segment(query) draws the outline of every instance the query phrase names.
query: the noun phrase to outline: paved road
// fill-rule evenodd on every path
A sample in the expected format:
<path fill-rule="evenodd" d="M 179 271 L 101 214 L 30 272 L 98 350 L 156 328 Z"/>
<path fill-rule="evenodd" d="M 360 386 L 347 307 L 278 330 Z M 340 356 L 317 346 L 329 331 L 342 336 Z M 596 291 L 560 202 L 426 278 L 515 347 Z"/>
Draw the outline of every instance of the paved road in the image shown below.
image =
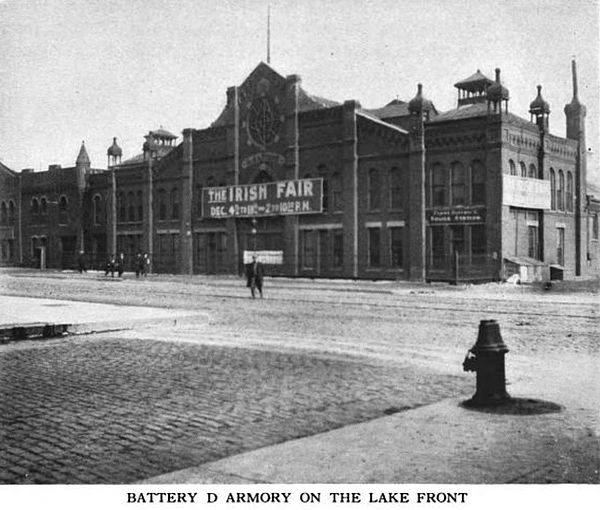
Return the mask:
<path fill-rule="evenodd" d="M 125 483 L 192 466 L 248 450 L 370 419 L 467 391 L 467 378 L 437 375 L 407 365 L 377 364 L 364 358 L 211 346 L 188 343 L 127 339 L 96 335 L 83 338 L 20 343 L 0 347 L 0 385 L 3 389 L 0 399 L 0 480 L 4 483 Z"/>

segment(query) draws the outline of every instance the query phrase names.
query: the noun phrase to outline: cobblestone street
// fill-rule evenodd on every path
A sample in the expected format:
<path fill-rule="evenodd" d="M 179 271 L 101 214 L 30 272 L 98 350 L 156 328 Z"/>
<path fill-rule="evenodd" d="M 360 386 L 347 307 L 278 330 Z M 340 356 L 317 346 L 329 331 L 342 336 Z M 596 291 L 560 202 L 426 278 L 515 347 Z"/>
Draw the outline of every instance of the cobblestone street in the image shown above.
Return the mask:
<path fill-rule="evenodd" d="M 2 348 L 0 426 L 3 435 L 0 447 L 1 476 L 3 483 L 124 483 L 183 468 L 259 447 L 369 419 L 409 407 L 425 404 L 465 390 L 465 378 L 432 375 L 409 366 L 376 365 L 364 359 L 335 357 L 150 341 L 87 337 L 74 340 L 62 340 L 43 345 L 39 342 Z"/>

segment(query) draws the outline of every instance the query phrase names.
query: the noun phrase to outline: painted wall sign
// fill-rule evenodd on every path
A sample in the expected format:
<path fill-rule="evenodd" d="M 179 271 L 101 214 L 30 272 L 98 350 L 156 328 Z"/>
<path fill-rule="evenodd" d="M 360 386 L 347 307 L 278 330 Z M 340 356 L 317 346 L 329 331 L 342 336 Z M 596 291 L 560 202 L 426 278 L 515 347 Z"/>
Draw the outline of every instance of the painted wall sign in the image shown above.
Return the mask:
<path fill-rule="evenodd" d="M 438 224 L 465 223 L 480 223 L 485 222 L 485 215 L 486 211 L 484 207 L 474 208 L 455 207 L 451 209 L 444 209 L 427 211 L 427 218 L 430 225 Z"/>
<path fill-rule="evenodd" d="M 207 218 L 250 217 L 322 213 L 323 178 L 313 178 L 231 186 L 204 188 L 202 192 L 202 217 Z"/>
<path fill-rule="evenodd" d="M 241 162 L 241 167 L 244 169 L 264 163 L 276 163 L 282 166 L 285 162 L 285 158 L 281 155 L 276 153 L 270 152 L 264 152 L 258 153 L 245 158 Z"/>
<path fill-rule="evenodd" d="M 551 197 L 550 182 L 546 180 L 528 178 L 506 174 L 503 174 L 503 188 L 502 203 L 509 206 L 536 209 L 550 209 L 551 205 Z"/>

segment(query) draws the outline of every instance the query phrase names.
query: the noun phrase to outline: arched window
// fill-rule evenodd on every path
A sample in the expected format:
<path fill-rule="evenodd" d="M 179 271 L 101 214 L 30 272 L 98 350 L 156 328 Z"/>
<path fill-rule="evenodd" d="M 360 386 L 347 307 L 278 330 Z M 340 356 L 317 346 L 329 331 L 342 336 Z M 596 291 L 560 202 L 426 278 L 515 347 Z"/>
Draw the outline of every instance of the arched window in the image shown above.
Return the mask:
<path fill-rule="evenodd" d="M 127 218 L 129 222 L 134 222 L 135 220 L 135 197 L 133 192 L 129 191 L 127 194 L 127 202 L 128 218 Z"/>
<path fill-rule="evenodd" d="M 178 189 L 174 187 L 171 191 L 171 217 L 174 221 L 179 219 L 179 196 Z"/>
<path fill-rule="evenodd" d="M 472 162 L 471 173 L 471 204 L 486 204 L 486 196 L 485 181 L 486 175 L 485 168 L 481 161 L 476 160 Z"/>
<path fill-rule="evenodd" d="M 3 201 L 0 206 L 0 223 L 5 225 L 8 221 L 8 211 L 7 204 Z"/>
<path fill-rule="evenodd" d="M 137 199 L 136 203 L 137 207 L 137 220 L 140 222 L 144 221 L 143 220 L 143 195 L 142 191 L 138 191 L 137 194 Z"/>
<path fill-rule="evenodd" d="M 454 162 L 451 167 L 451 178 L 452 186 L 451 205 L 464 205 L 466 202 L 465 184 L 466 180 L 465 169 L 461 162 Z"/>
<path fill-rule="evenodd" d="M 31 213 L 33 221 L 35 222 L 39 221 L 39 203 L 37 198 L 33 198 L 31 202 Z"/>
<path fill-rule="evenodd" d="M 370 169 L 368 175 L 368 198 L 369 210 L 373 211 L 380 209 L 381 185 L 380 180 L 379 173 L 377 169 Z"/>
<path fill-rule="evenodd" d="M 389 179 L 389 205 L 391 209 L 402 209 L 404 204 L 403 195 L 404 188 L 402 180 L 403 180 L 403 174 L 400 168 L 394 167 L 390 170 Z"/>
<path fill-rule="evenodd" d="M 520 165 L 520 169 L 521 177 L 527 177 L 527 168 L 525 164 L 521 160 Z"/>
<path fill-rule="evenodd" d="M 343 201 L 342 184 L 342 180 L 340 174 L 336 172 L 332 176 L 331 180 L 332 198 L 332 203 L 333 211 L 339 211 L 343 210 Z"/>
<path fill-rule="evenodd" d="M 101 208 L 101 196 L 99 195 L 95 195 L 93 199 L 93 222 L 96 226 L 97 225 L 101 224 L 102 213 Z"/>
<path fill-rule="evenodd" d="M 572 173 L 568 170 L 567 175 L 566 200 L 566 208 L 568 212 L 573 212 L 574 206 L 573 208 L 574 203 L 573 196 L 573 177 Z"/>
<path fill-rule="evenodd" d="M 564 200 L 565 182 L 563 170 L 559 170 L 558 175 L 557 199 L 557 206 L 558 210 L 564 210 Z"/>
<path fill-rule="evenodd" d="M 432 197 L 432 206 L 443 206 L 447 205 L 446 200 L 446 175 L 444 169 L 442 165 L 437 163 L 432 166 L 432 176 L 431 180 L 432 184 L 432 189 L 431 193 Z"/>
<path fill-rule="evenodd" d="M 167 215 L 166 194 L 166 190 L 162 188 L 158 190 L 158 212 L 159 220 L 166 220 Z"/>
<path fill-rule="evenodd" d="M 509 163 L 510 175 L 517 175 L 516 167 L 514 162 L 512 159 L 508 161 L 510 162 Z"/>
<path fill-rule="evenodd" d="M 48 212 L 47 203 L 47 199 L 44 197 L 42 197 L 40 201 L 40 212 L 41 216 L 46 216 Z"/>
<path fill-rule="evenodd" d="M 537 178 L 537 172 L 536 168 L 534 164 L 530 164 L 529 169 L 528 177 L 531 178 Z"/>
<path fill-rule="evenodd" d="M 327 212 L 329 209 L 329 190 L 328 171 L 326 165 L 319 165 L 317 171 L 317 175 L 323 179 L 322 196 L 322 208 L 323 212 Z"/>
<path fill-rule="evenodd" d="M 63 195 L 63 196 L 60 197 L 59 202 L 59 224 L 63 224 L 64 225 L 68 223 L 68 202 L 67 197 Z"/>
<path fill-rule="evenodd" d="M 8 221 L 9 225 L 13 225 L 15 222 L 15 205 L 14 201 L 10 200 L 9 202 L 8 209 Z"/>
<path fill-rule="evenodd" d="M 123 192 L 120 192 L 118 196 L 118 217 L 119 221 L 125 221 L 126 217 L 125 197 Z"/>
<path fill-rule="evenodd" d="M 556 176 L 555 172 L 553 168 L 551 168 L 550 171 L 550 176 L 551 198 L 551 208 L 552 210 L 556 210 Z"/>

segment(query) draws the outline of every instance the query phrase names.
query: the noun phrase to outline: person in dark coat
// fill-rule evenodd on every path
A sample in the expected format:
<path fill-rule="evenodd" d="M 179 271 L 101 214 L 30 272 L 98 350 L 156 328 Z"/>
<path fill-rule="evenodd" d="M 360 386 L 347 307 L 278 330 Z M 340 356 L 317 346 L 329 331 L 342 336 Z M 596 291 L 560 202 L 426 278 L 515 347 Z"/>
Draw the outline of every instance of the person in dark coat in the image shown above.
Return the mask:
<path fill-rule="evenodd" d="M 119 277 L 122 277 L 124 270 L 125 267 L 124 254 L 121 252 L 118 257 L 116 263 L 116 268 Z"/>
<path fill-rule="evenodd" d="M 110 256 L 107 261 L 106 266 L 105 272 L 105 276 L 108 276 L 109 272 L 111 275 L 111 277 L 114 277 L 115 267 L 115 258 L 114 256 Z"/>
<path fill-rule="evenodd" d="M 246 265 L 246 271 L 247 285 L 251 290 L 251 294 L 252 298 L 255 298 L 255 290 L 258 289 L 261 298 L 263 298 L 263 294 L 262 290 L 263 286 L 264 269 L 262 264 L 257 260 L 256 255 L 253 255 L 251 263 Z"/>
<path fill-rule="evenodd" d="M 150 270 L 150 258 L 148 254 L 144 252 L 143 259 L 143 265 L 142 274 L 145 278 Z"/>
<path fill-rule="evenodd" d="M 144 258 L 141 253 L 142 252 L 138 252 L 136 255 L 135 264 L 135 268 L 136 278 L 139 278 L 140 274 L 144 275 L 145 271 L 144 272 L 145 263 Z"/>
<path fill-rule="evenodd" d="M 79 252 L 78 263 L 78 270 L 80 273 L 87 272 L 87 259 L 83 250 Z"/>

